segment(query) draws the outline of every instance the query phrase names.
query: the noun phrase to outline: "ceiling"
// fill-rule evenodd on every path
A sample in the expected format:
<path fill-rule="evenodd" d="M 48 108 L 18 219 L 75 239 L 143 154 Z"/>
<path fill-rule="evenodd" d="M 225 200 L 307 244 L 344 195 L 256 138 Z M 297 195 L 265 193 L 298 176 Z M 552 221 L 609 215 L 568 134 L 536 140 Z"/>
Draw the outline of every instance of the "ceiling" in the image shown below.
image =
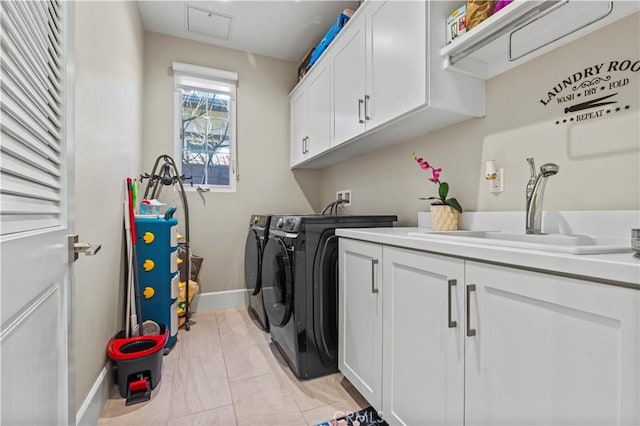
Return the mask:
<path fill-rule="evenodd" d="M 259 54 L 300 63 L 305 54 L 319 42 L 332 23 L 345 8 L 356 9 L 359 1 L 304 0 L 288 1 L 260 1 L 229 0 L 225 1 L 137 1 L 146 30 Z M 230 24 L 228 31 L 224 26 L 225 22 Z M 210 32 L 218 37 L 203 34 Z M 189 24 L 191 31 L 187 29 Z"/>

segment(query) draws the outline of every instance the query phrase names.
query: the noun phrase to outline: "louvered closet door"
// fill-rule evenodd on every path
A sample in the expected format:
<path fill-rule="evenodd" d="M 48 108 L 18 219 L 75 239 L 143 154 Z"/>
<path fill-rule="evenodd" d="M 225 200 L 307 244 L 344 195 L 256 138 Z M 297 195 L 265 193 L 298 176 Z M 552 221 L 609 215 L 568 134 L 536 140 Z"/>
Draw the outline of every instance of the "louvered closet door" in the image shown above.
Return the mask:
<path fill-rule="evenodd" d="M 1 35 L 1 95 L 0 206 L 2 263 L 0 287 L 1 291 L 1 411 L 0 424 L 74 424 L 73 377 L 69 368 L 71 312 L 71 286 L 67 235 L 73 234 L 73 155 L 71 143 L 72 119 L 68 42 L 73 36 L 71 31 L 72 3 L 56 1 L 2 1 L 0 7 Z"/>

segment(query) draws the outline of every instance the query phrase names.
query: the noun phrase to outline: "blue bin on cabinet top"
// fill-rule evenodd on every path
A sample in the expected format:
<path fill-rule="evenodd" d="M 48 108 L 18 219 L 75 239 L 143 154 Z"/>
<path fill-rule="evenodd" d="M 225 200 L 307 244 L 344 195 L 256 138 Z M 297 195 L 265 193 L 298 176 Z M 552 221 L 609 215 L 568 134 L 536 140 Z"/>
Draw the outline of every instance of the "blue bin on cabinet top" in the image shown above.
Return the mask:
<path fill-rule="evenodd" d="M 326 33 L 323 38 L 314 49 L 309 61 L 309 67 L 311 67 L 319 58 L 333 40 L 342 29 L 347 22 L 351 17 L 345 14 L 346 13 L 341 13 L 338 17 L 333 23 Z"/>

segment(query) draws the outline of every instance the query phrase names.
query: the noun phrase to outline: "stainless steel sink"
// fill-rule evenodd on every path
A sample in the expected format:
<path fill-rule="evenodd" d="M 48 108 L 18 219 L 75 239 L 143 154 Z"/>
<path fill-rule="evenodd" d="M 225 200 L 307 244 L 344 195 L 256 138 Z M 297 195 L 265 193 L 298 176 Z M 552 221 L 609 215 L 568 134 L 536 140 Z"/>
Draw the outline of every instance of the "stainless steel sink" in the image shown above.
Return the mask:
<path fill-rule="evenodd" d="M 547 234 L 531 234 L 495 231 L 464 231 L 440 232 L 425 230 L 416 232 L 410 232 L 408 236 L 437 240 L 455 242 L 464 242 L 483 245 L 508 247 L 574 254 L 598 254 L 624 252 L 631 251 L 627 240 L 623 238 L 593 237 L 581 235 Z"/>

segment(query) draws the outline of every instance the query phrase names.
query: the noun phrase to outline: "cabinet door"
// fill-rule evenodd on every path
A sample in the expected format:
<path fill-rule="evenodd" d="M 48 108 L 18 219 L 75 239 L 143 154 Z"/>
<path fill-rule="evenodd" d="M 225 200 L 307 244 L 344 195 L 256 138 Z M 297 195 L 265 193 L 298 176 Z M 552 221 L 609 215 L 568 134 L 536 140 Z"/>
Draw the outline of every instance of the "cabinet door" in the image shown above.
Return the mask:
<path fill-rule="evenodd" d="M 383 411 L 385 420 L 392 425 L 463 425 L 464 391 L 464 370 L 463 305 L 464 261 L 460 259 L 435 255 L 385 246 L 383 250 L 383 323 L 384 348 L 383 357 Z"/>
<path fill-rule="evenodd" d="M 356 136 L 364 131 L 365 58 L 365 19 L 355 19 L 345 27 L 344 32 L 333 48 L 332 63 L 333 67 L 334 123 L 332 145 L 336 145 Z"/>
<path fill-rule="evenodd" d="M 307 105 L 306 82 L 296 89 L 290 98 L 290 124 L 291 128 L 290 135 L 290 156 L 291 166 L 298 164 L 306 158 L 305 138 L 307 137 Z"/>
<path fill-rule="evenodd" d="M 380 277 L 382 249 L 380 245 L 341 238 L 339 244 L 339 350 L 338 361 L 339 369 L 344 375 L 375 409 L 381 409 L 382 357 L 382 309 Z"/>
<path fill-rule="evenodd" d="M 309 158 L 319 154 L 330 147 L 331 129 L 331 75 L 328 61 L 323 60 L 321 63 L 316 63 L 311 75 L 308 76 L 307 89 L 308 120 L 307 124 L 308 134 L 308 139 L 306 144 L 306 148 Z"/>
<path fill-rule="evenodd" d="M 562 277 L 471 262 L 466 262 L 466 285 L 475 285 L 475 291 L 468 292 L 471 311 L 469 325 L 476 335 L 466 337 L 465 384 L 465 417 L 467 425 L 509 424 L 588 425 L 640 424 L 640 365 L 639 350 L 640 344 L 639 291 Z"/>
<path fill-rule="evenodd" d="M 426 101 L 426 83 L 428 79 L 426 63 L 427 43 L 426 23 L 428 2 L 422 1 L 387 1 L 383 3 L 373 2 L 367 12 L 367 84 L 365 104 L 367 130 L 371 129 L 423 105 Z"/>

